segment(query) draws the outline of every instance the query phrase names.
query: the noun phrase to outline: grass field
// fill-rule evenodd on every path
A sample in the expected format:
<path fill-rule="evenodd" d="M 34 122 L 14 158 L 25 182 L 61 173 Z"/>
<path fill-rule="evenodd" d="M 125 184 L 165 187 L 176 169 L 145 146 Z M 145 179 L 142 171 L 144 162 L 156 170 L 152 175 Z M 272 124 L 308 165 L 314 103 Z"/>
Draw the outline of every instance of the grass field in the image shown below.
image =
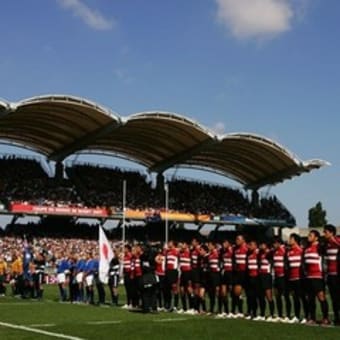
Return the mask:
<path fill-rule="evenodd" d="M 220 320 L 207 316 L 192 316 L 169 313 L 163 313 L 148 315 L 126 311 L 116 307 L 102 307 L 82 305 L 66 304 L 57 303 L 58 291 L 56 286 L 48 286 L 45 291 L 44 302 L 24 300 L 8 297 L 0 297 L 0 340 L 41 339 L 63 338 L 72 340 L 89 339 L 97 340 L 106 339 L 221 339 L 249 339 L 253 340 L 276 339 L 340 339 L 340 328 L 297 325 L 275 324 L 241 320 Z M 19 329 L 20 325 L 25 328 Z"/>

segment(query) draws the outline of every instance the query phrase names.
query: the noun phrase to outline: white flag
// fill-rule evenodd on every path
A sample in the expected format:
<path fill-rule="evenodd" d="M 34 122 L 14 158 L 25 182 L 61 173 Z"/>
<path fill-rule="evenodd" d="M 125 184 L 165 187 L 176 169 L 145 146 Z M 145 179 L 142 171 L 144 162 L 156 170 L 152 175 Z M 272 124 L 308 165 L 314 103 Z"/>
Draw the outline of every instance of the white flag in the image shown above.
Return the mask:
<path fill-rule="evenodd" d="M 100 225 L 99 228 L 99 252 L 100 256 L 99 261 L 99 280 L 103 283 L 107 284 L 108 282 L 108 275 L 110 263 L 111 261 L 114 256 L 112 249 L 104 231 Z"/>

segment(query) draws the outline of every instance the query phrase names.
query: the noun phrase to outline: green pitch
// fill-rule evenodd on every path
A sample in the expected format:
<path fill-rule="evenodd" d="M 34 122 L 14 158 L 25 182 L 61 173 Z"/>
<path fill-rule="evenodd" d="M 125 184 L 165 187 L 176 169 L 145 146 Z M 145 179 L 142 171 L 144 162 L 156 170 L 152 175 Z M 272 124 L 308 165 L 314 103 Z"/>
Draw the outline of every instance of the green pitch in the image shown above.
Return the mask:
<path fill-rule="evenodd" d="M 240 339 L 261 340 L 268 339 L 272 340 L 279 339 L 335 339 L 340 338 L 340 328 L 326 328 L 314 326 L 275 324 L 241 320 L 218 320 L 208 316 L 192 316 L 169 313 L 161 313 L 153 315 L 147 315 L 131 312 L 114 307 L 103 307 L 57 303 L 58 291 L 56 286 L 48 286 L 45 291 L 44 301 L 42 302 L 5 297 L 0 298 L 0 340 L 41 339 L 51 339 L 56 338 L 73 340 L 88 339 L 96 340 L 107 339 L 163 339 Z"/>

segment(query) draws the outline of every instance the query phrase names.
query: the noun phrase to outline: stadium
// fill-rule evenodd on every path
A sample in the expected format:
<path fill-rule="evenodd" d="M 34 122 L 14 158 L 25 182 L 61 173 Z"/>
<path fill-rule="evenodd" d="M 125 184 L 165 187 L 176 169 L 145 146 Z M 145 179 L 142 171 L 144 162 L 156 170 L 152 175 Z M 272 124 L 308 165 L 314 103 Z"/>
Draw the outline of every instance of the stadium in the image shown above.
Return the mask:
<path fill-rule="evenodd" d="M 26 149 L 42 155 L 38 157 L 3 154 L 0 159 L 1 188 L 0 197 L 0 214 L 12 218 L 1 232 L 0 285 L 2 297 L 0 326 L 7 327 L 6 339 L 17 339 L 21 331 L 32 332 L 34 339 L 54 337 L 70 339 L 90 339 L 115 332 L 115 338 L 158 337 L 172 338 L 171 331 L 178 338 L 224 336 L 226 331 L 237 334 L 241 338 L 249 332 L 259 333 L 257 338 L 266 338 L 280 330 L 295 339 L 304 336 L 334 338 L 336 330 L 324 323 L 328 328 L 306 329 L 298 323 L 316 324 L 313 315 L 309 320 L 304 293 L 299 292 L 306 316 L 300 318 L 294 293 L 294 318 L 288 304 L 274 312 L 273 297 L 258 295 L 261 314 L 258 315 L 249 286 L 241 296 L 228 290 L 232 286 L 243 286 L 242 280 L 230 281 L 225 275 L 230 265 L 243 267 L 247 262 L 250 278 L 254 270 L 246 243 L 240 249 L 247 251 L 239 256 L 236 252 L 237 246 L 223 248 L 226 240 L 233 242 L 236 236 L 264 246 L 280 233 L 280 228 L 296 226 L 295 218 L 276 196 L 261 193 L 261 188 L 274 185 L 328 165 L 324 160 L 302 160 L 274 140 L 251 133 L 230 133 L 219 135 L 184 115 L 160 111 L 144 112 L 122 117 L 101 105 L 86 99 L 63 95 L 49 95 L 29 98 L 16 103 L 0 101 L 0 139 L 2 144 Z M 216 173 L 239 183 L 238 187 L 166 175 L 167 169 L 196 169 Z M 112 166 L 66 160 L 71 156 L 85 154 L 112 156 Z M 188 268 L 194 272 L 198 257 L 206 261 L 208 279 L 182 279 Z M 152 282 L 140 288 L 154 266 L 157 277 L 171 280 L 178 264 L 182 277 L 163 286 Z M 143 166 L 145 172 L 120 168 L 118 159 L 127 159 Z M 106 230 L 106 236 L 98 241 L 98 232 L 110 222 L 115 221 L 115 227 Z M 102 248 L 106 259 L 111 260 L 101 280 Z M 97 260 L 98 270 L 85 266 Z M 318 316 L 327 312 L 322 301 Z M 247 300 L 248 312 L 242 309 L 243 300 Z M 210 234 L 200 232 L 206 225 Z M 17 316 L 21 319 L 17 324 L 11 323 Z M 23 269 L 12 269 L 19 262 Z M 275 267 L 275 254 L 270 263 Z M 71 319 L 65 323 L 65 313 Z M 210 310 L 206 305 L 209 296 Z M 265 256 L 258 261 L 268 261 Z M 83 261 L 84 267 L 77 267 Z M 281 295 L 275 301 L 283 299 Z"/>
<path fill-rule="evenodd" d="M 70 96 L 53 95 L 28 98 L 17 103 L 1 102 L 0 137 L 2 142 L 32 150 L 55 162 L 54 181 L 32 161 L 12 161 L 17 170 L 11 168 L 11 160 L 3 159 L 3 177 L 18 171 L 20 179 L 32 180 L 32 174 L 36 183 L 28 183 L 26 187 L 37 186 L 40 197 L 30 197 L 31 192 L 20 189 L 20 194 L 16 196 L 14 187 L 9 182 L 3 194 L 4 213 L 46 216 L 60 215 L 78 217 L 94 217 L 100 219 L 121 219 L 123 207 L 122 187 L 125 179 L 128 187 L 125 217 L 130 220 L 167 220 L 177 222 L 191 222 L 201 226 L 205 224 L 269 225 L 274 226 L 294 226 L 295 219 L 276 197 L 265 198 L 259 197 L 259 189 L 265 186 L 271 186 L 291 178 L 325 166 L 327 162 L 320 160 L 303 161 L 275 141 L 250 133 L 231 133 L 221 136 L 215 134 L 205 127 L 182 115 L 164 112 L 144 112 L 121 118 L 109 109 L 85 99 Z M 199 169 L 217 173 L 238 182 L 242 187 L 236 190 L 202 184 L 202 189 L 208 190 L 210 195 L 215 190 L 224 202 L 218 203 L 216 199 L 209 204 L 204 197 L 202 203 L 194 197 L 186 196 L 185 186 L 192 186 L 193 191 L 197 190 L 196 184 L 178 180 L 164 179 L 164 172 L 171 168 L 186 168 Z M 125 173 L 117 168 L 117 172 L 74 164 L 65 167 L 64 160 L 72 154 L 103 154 L 126 159 L 141 164 L 150 176 L 144 179 L 137 173 Z M 172 206 L 165 207 L 164 185 L 166 180 L 173 202 Z M 156 185 L 147 187 L 146 181 L 151 181 L 150 175 L 155 173 Z M 96 183 L 97 176 L 101 177 L 106 183 Z M 96 198 L 86 198 L 91 190 Z M 234 201 L 228 207 L 228 195 Z M 138 197 L 143 192 L 146 197 Z"/>

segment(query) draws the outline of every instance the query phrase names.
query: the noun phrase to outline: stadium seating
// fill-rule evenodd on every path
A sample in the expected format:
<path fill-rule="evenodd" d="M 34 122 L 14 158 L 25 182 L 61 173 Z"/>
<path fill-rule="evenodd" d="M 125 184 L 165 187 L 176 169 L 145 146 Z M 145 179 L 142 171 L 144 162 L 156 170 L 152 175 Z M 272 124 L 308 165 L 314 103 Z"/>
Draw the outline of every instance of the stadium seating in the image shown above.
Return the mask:
<path fill-rule="evenodd" d="M 164 195 L 163 188 L 153 188 L 145 175 L 135 171 L 129 171 L 116 168 L 112 169 L 98 166 L 76 164 L 66 168 L 67 178 L 50 178 L 37 159 L 24 159 L 13 157 L 2 157 L 0 161 L 0 203 L 7 204 L 11 202 L 23 202 L 45 206 L 104 207 L 116 209 L 122 209 L 122 181 L 127 180 L 127 208 L 139 210 L 148 209 L 164 209 Z M 169 183 L 170 189 L 170 198 L 169 205 L 171 210 L 191 214 L 206 214 L 211 216 L 220 215 L 229 215 L 268 219 L 282 219 L 294 224 L 294 218 L 275 196 L 260 198 L 258 204 L 253 204 L 247 194 L 241 190 L 221 185 L 206 183 L 184 179 L 174 179 Z"/>

